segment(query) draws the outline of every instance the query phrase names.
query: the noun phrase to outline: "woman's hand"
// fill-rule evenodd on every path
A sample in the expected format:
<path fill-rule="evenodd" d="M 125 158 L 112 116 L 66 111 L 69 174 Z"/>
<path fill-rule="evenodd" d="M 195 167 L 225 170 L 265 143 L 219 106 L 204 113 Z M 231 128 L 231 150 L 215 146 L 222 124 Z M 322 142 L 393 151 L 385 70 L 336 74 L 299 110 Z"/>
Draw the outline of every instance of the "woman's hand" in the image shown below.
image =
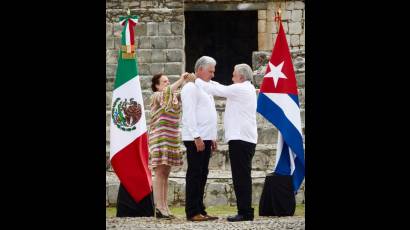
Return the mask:
<path fill-rule="evenodd" d="M 190 73 L 186 72 L 184 73 L 180 76 L 180 80 L 186 81 L 187 78 L 189 74 Z"/>
<path fill-rule="evenodd" d="M 173 92 L 178 89 L 178 88 L 182 86 L 182 85 L 185 81 L 185 80 L 189 74 L 189 73 L 186 72 L 184 73 L 180 76 L 180 79 L 179 79 L 171 85 L 172 92 Z"/>
<path fill-rule="evenodd" d="M 194 82 L 196 79 L 196 77 L 194 73 L 189 73 L 186 77 L 185 81 L 188 82 Z"/>

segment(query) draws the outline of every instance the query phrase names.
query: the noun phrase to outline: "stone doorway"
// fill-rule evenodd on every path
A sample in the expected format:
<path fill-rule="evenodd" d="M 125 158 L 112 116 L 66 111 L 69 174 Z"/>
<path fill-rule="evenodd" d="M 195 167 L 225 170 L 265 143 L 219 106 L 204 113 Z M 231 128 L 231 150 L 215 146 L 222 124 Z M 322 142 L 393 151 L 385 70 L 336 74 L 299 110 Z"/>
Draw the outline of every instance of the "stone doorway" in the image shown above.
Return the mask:
<path fill-rule="evenodd" d="M 232 74 L 234 65 L 242 63 L 246 63 L 252 67 L 252 51 L 258 51 L 257 10 L 251 11 L 185 11 L 185 43 L 186 65 L 186 71 L 193 73 L 195 62 L 200 56 L 206 55 L 215 58 L 217 62 L 215 76 L 214 80 L 222 84 L 228 85 L 232 83 Z"/>

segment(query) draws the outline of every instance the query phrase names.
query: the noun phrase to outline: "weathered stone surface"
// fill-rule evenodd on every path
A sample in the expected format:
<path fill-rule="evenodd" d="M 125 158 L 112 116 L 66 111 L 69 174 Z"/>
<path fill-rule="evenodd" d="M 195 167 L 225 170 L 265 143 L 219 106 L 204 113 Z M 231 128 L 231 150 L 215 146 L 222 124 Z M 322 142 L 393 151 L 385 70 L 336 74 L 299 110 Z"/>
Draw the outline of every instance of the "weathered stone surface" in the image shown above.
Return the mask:
<path fill-rule="evenodd" d="M 206 185 L 205 190 L 206 192 L 204 198 L 204 203 L 205 203 L 210 206 L 221 205 L 228 205 L 228 198 L 226 195 L 226 184 L 224 183 L 211 183 Z"/>
<path fill-rule="evenodd" d="M 301 35 L 300 36 L 300 45 L 303 45 L 304 47 L 305 43 L 305 35 L 303 34 Z"/>
<path fill-rule="evenodd" d="M 289 34 L 296 34 L 300 35 L 302 33 L 302 29 L 301 24 L 300 22 L 292 22 L 290 23 L 289 24 Z"/>
<path fill-rule="evenodd" d="M 299 41 L 299 37 L 301 36 L 297 35 L 291 35 L 291 40 L 290 42 L 291 46 L 299 46 L 300 42 Z"/>
<path fill-rule="evenodd" d="M 305 5 L 304 2 L 300 1 L 295 1 L 295 7 L 293 8 L 298 9 L 304 9 Z"/>
<path fill-rule="evenodd" d="M 258 127 L 258 144 L 273 144 L 277 142 L 277 134 L 278 132 L 276 128 L 273 125 L 269 127 Z"/>
<path fill-rule="evenodd" d="M 152 63 L 154 64 L 150 64 L 150 71 L 151 75 L 153 75 L 161 72 L 164 73 L 164 64 L 162 63 Z"/>
<path fill-rule="evenodd" d="M 171 31 L 171 22 L 162 22 L 158 24 L 159 28 L 158 29 L 158 34 L 161 35 L 165 35 L 167 36 L 172 34 Z"/>
<path fill-rule="evenodd" d="M 183 23 L 179 22 L 171 22 L 171 31 L 173 35 L 179 35 L 179 36 L 183 35 L 184 31 Z"/>
<path fill-rule="evenodd" d="M 221 170 L 225 169 L 225 165 L 224 164 L 226 160 L 225 158 L 229 156 L 224 156 L 226 155 L 222 153 L 218 151 L 218 152 L 212 154 L 214 155 L 210 158 L 209 165 L 209 169 L 212 170 Z"/>
<path fill-rule="evenodd" d="M 282 20 L 290 20 L 291 18 L 292 11 L 288 10 L 282 10 Z"/>
<path fill-rule="evenodd" d="M 166 61 L 171 62 L 182 62 L 183 60 L 183 50 L 181 49 L 171 49 L 166 51 Z"/>
<path fill-rule="evenodd" d="M 160 36 L 156 36 L 158 37 L 152 37 L 151 40 L 152 44 L 151 42 L 151 48 L 156 49 L 165 49 L 167 47 L 166 42 L 166 37 Z"/>
<path fill-rule="evenodd" d="M 266 19 L 266 15 L 267 11 L 265 10 L 258 10 L 258 19 Z"/>
<path fill-rule="evenodd" d="M 116 72 L 117 65 L 115 64 L 106 64 L 106 76 L 115 76 Z"/>
<path fill-rule="evenodd" d="M 287 1 L 286 4 L 286 9 L 289 10 L 293 10 L 295 8 L 295 4 L 294 1 Z"/>
<path fill-rule="evenodd" d="M 117 57 L 117 52 L 116 50 L 108 49 L 106 51 L 106 63 L 109 64 L 117 64 L 117 60 L 118 56 Z"/>
<path fill-rule="evenodd" d="M 147 24 L 145 23 L 138 23 L 135 27 L 135 35 L 136 37 L 141 36 L 146 36 L 147 34 Z"/>
<path fill-rule="evenodd" d="M 182 36 L 174 36 L 170 37 L 167 37 L 166 40 L 166 47 L 169 49 L 183 49 L 184 39 Z"/>
<path fill-rule="evenodd" d="M 165 62 L 166 60 L 165 52 L 163 50 L 159 49 L 154 49 L 153 51 L 152 49 L 151 62 L 154 63 L 158 63 Z"/>
<path fill-rule="evenodd" d="M 165 70 L 164 70 L 166 74 L 173 75 L 178 75 L 182 74 L 182 63 L 176 62 L 178 63 L 165 63 Z"/>
<path fill-rule="evenodd" d="M 276 151 L 276 145 L 274 148 L 272 144 L 272 148 L 271 149 L 267 149 L 256 151 L 255 150 L 255 154 L 252 160 L 252 170 L 263 171 L 267 170 L 272 169 L 275 164 L 276 157 L 275 159 Z"/>
<path fill-rule="evenodd" d="M 151 41 L 150 37 L 145 36 L 141 36 L 138 38 L 138 42 L 137 47 L 140 49 L 150 49 L 152 45 L 151 46 Z"/>
<path fill-rule="evenodd" d="M 264 182 L 265 179 L 263 178 L 252 179 L 252 204 L 257 205 L 259 204 L 260 198 L 263 190 Z"/>
<path fill-rule="evenodd" d="M 157 36 L 158 34 L 158 23 L 154 22 L 149 22 L 145 25 L 147 25 L 147 35 L 150 36 Z"/>
<path fill-rule="evenodd" d="M 258 32 L 261 33 L 265 33 L 266 31 L 266 20 L 258 20 Z"/>
<path fill-rule="evenodd" d="M 106 37 L 109 37 L 113 35 L 113 24 L 111 23 L 106 23 Z"/>
<path fill-rule="evenodd" d="M 108 200 L 109 205 L 112 205 L 117 203 L 117 198 L 119 186 L 119 183 L 114 183 L 116 184 L 108 184 L 106 190 L 107 190 L 107 194 Z"/>
<path fill-rule="evenodd" d="M 138 67 L 139 67 L 139 74 L 144 75 L 150 75 L 151 73 L 150 69 L 150 65 L 146 63 L 140 63 Z"/>
<path fill-rule="evenodd" d="M 302 12 L 304 11 L 300 10 L 293 10 L 291 16 L 291 20 L 295 22 L 301 21 L 302 17 Z"/>
<path fill-rule="evenodd" d="M 151 62 L 152 54 L 152 50 L 150 49 L 137 49 L 136 51 L 139 65 L 141 63 L 147 63 Z"/>
<path fill-rule="evenodd" d="M 115 47 L 114 39 L 111 35 L 110 37 L 106 37 L 106 48 L 109 49 L 114 49 Z"/>

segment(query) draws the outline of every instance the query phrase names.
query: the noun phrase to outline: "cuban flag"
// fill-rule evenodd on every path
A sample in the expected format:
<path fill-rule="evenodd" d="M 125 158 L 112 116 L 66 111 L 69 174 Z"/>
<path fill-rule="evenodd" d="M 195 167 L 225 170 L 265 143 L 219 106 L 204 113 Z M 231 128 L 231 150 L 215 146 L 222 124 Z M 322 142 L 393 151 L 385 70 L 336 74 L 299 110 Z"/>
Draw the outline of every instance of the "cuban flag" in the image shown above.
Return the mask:
<path fill-rule="evenodd" d="M 291 175 L 292 177 L 295 195 L 303 182 L 305 171 L 305 164 L 300 112 L 296 79 L 290 54 L 288 45 L 283 27 L 279 18 L 279 31 L 266 72 L 261 85 L 257 105 L 257 111 L 275 126 L 278 130 L 278 138 L 276 159 L 276 163 L 274 167 L 273 172 L 278 175 Z"/>

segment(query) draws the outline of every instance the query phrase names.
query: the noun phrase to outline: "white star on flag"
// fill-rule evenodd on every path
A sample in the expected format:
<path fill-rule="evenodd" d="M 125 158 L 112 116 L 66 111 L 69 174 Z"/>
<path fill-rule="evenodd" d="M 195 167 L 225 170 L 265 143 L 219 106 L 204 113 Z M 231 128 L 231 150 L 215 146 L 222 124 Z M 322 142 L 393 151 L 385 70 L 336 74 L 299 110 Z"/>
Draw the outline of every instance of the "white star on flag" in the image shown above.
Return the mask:
<path fill-rule="evenodd" d="M 278 66 L 274 66 L 271 62 L 268 63 L 270 68 L 270 72 L 265 75 L 264 77 L 269 77 L 273 78 L 275 87 L 276 87 L 277 83 L 279 78 L 282 78 L 287 79 L 286 75 L 282 72 L 281 72 L 284 62 L 283 60 Z"/>

